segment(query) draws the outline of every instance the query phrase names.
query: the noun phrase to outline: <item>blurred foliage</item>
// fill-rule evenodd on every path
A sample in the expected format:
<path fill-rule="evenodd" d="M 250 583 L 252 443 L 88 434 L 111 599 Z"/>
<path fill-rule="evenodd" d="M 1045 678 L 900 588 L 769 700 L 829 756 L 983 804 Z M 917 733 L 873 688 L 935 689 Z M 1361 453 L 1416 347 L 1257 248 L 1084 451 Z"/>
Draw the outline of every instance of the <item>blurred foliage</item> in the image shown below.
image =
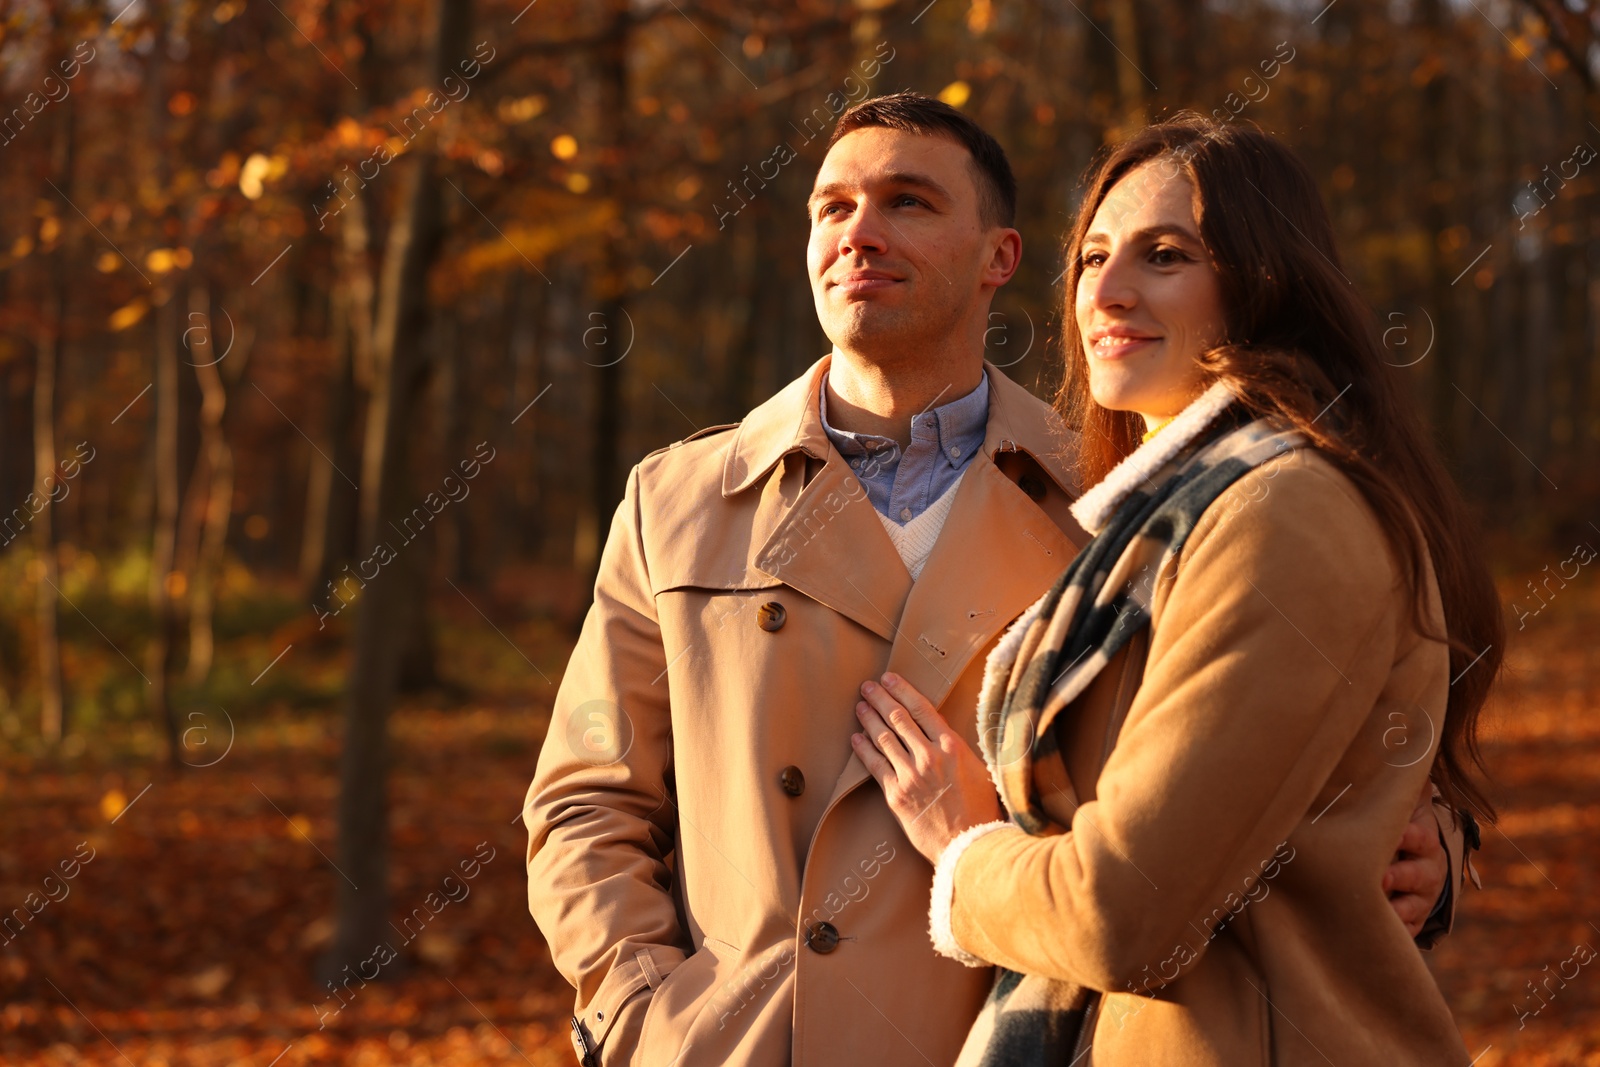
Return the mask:
<path fill-rule="evenodd" d="M 1392 353 L 1487 525 L 1510 594 L 1600 521 L 1600 103 L 1600 8 L 1591 0 L 1073 0 L 1002 4 L 989 0 L 476 0 L 460 54 L 431 56 L 437 0 L 15 0 L 0 8 L 0 814 L 8 824 L 0 887 L 23 891 L 85 832 L 109 855 L 82 886 L 98 895 L 49 912 L 18 954 L 0 954 L 0 1059 L 116 1058 L 39 979 L 71 972 L 81 1004 L 134 1056 L 178 1062 L 269 1062 L 298 1033 L 283 1062 L 569 1062 L 561 1019 L 570 1003 L 521 908 L 516 863 L 493 868 L 501 887 L 423 954 L 407 991 L 373 990 L 350 1033 L 313 1035 L 306 966 L 329 935 L 334 780 L 355 613 L 319 621 L 315 609 L 376 550 L 358 535 L 387 320 L 421 353 L 406 407 L 399 498 L 420 504 L 485 443 L 495 456 L 402 552 L 420 575 L 418 632 L 405 635 L 408 697 L 396 720 L 392 818 L 399 890 L 411 893 L 471 845 L 525 784 L 600 542 L 629 464 L 678 437 L 738 418 L 826 352 L 805 274 L 803 205 L 834 118 L 865 95 L 912 87 L 966 110 L 1006 145 L 1021 185 L 1022 269 L 995 302 L 989 357 L 1043 396 L 1057 379 L 1060 246 L 1093 153 L 1143 122 L 1185 108 L 1260 124 L 1291 142 L 1317 175 L 1342 241 L 1346 273 L 1372 304 Z M 1504 767 L 1520 866 L 1498 851 L 1504 875 L 1434 962 L 1481 1063 L 1591 1062 L 1600 1055 L 1592 995 L 1579 990 L 1522 1035 L 1504 1004 L 1555 950 L 1546 918 L 1592 896 L 1594 796 L 1580 765 L 1593 755 L 1595 695 L 1582 678 L 1597 600 L 1575 587 L 1515 647 L 1506 708 L 1537 701 L 1541 713 L 1496 727 L 1490 762 Z M 60 457 L 93 448 L 50 511 L 58 591 L 52 600 L 30 517 L 41 368 L 56 366 L 46 433 Z M 244 744 L 213 772 L 174 769 L 141 801 L 163 747 L 148 684 L 166 609 L 171 608 L 171 706 L 191 767 L 212 757 L 223 722 Z M 58 617 L 68 736 L 52 749 L 39 736 L 48 606 Z"/>

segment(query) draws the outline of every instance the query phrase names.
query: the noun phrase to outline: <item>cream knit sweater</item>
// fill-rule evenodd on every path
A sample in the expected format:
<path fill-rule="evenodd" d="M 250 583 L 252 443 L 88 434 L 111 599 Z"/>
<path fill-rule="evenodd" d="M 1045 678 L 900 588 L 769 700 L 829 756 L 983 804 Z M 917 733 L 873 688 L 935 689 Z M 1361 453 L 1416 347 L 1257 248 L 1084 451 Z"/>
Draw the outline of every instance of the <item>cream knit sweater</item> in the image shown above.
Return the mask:
<path fill-rule="evenodd" d="M 925 510 L 903 526 L 881 513 L 875 512 L 913 580 L 918 578 L 938 538 L 952 505 L 965 470 L 945 492 Z"/>

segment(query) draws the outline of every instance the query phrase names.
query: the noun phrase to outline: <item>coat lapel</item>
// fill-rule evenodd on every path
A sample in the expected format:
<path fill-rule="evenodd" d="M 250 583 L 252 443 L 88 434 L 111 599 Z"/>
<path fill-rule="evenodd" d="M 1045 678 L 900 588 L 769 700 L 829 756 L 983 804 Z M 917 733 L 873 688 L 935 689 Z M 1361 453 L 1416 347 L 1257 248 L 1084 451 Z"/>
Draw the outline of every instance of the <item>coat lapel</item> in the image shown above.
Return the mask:
<path fill-rule="evenodd" d="M 863 487 L 836 452 L 831 452 L 824 465 L 782 517 L 755 557 L 756 567 L 889 641 L 893 639 L 913 582 L 870 503 Z"/>
<path fill-rule="evenodd" d="M 779 512 L 750 560 L 755 569 L 785 583 L 885 639 L 891 641 L 911 585 L 910 577 L 874 512 L 863 487 L 830 443 L 821 424 L 819 390 L 832 356 L 826 356 L 779 393 L 750 413 L 742 422 L 726 455 L 722 493 L 726 497 L 749 491 L 764 480 L 769 504 Z M 820 461 L 821 467 L 809 482 L 802 485 L 804 465 Z"/>
<path fill-rule="evenodd" d="M 938 707 L 972 660 L 1006 624 L 1026 610 L 1061 573 L 1076 553 L 1073 544 L 988 458 L 979 456 L 969 467 L 942 532 L 906 603 L 889 668 L 907 678 Z M 951 718 L 969 713 L 974 709 L 947 709 Z"/>
<path fill-rule="evenodd" d="M 830 357 L 823 357 L 810 371 L 750 414 L 740 425 L 725 462 L 723 494 L 731 497 L 770 477 L 788 483 L 789 464 L 823 461 L 815 476 L 796 493 L 752 558 L 753 566 L 891 642 L 887 668 L 903 676 L 934 702 L 969 740 L 975 740 L 975 709 L 941 707 L 974 658 L 1064 570 L 1078 548 L 1057 523 L 1075 526 L 1067 515 L 1054 519 L 995 464 L 997 454 L 1025 453 L 1058 488 L 1052 510 L 1065 513 L 1064 496 L 1076 496 L 1065 460 L 1073 444 L 1051 409 L 987 363 L 991 404 L 984 446 L 969 465 L 941 534 L 918 580 L 913 583 L 859 482 L 821 430 L 818 394 Z M 870 776 L 852 752 L 834 785 L 829 807 Z M 773 501 L 789 499 L 784 490 Z"/>
<path fill-rule="evenodd" d="M 1063 571 L 1076 551 L 1074 544 L 983 454 L 969 465 L 948 518 L 919 579 L 912 584 L 896 629 L 887 669 L 901 675 L 931 701 L 970 742 L 976 738 L 975 707 L 943 707 L 944 701 L 976 656 Z M 830 804 L 866 780 L 870 773 L 852 752 L 834 787 Z"/>

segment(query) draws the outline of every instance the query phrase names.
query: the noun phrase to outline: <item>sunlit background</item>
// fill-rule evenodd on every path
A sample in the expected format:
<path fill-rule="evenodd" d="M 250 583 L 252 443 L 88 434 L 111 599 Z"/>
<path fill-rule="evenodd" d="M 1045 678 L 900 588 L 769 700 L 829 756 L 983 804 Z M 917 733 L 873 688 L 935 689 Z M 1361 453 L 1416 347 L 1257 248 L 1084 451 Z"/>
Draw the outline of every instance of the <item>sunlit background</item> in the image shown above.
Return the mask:
<path fill-rule="evenodd" d="M 0 1023 L 5 1064 L 570 1063 L 570 997 L 525 909 L 519 808 L 625 472 L 648 451 L 743 414 L 826 352 L 805 275 L 803 204 L 834 118 L 865 95 L 912 87 L 966 110 L 1005 144 L 1020 182 L 1024 265 L 994 303 L 988 358 L 1043 396 L 1058 379 L 1060 245 L 1084 165 L 1106 141 L 1181 107 L 1264 126 L 1292 143 L 1316 173 L 1342 239 L 1344 272 L 1381 318 L 1394 373 L 1410 384 L 1489 534 L 1513 645 L 1486 744 L 1504 820 L 1490 830 L 1454 934 L 1429 958 L 1478 1064 L 1600 1064 L 1600 973 L 1548 981 L 1599 940 L 1600 577 L 1591 563 L 1600 544 L 1600 9 L 1590 0 L 1038 0 L 664 0 L 111 0 L 94 3 L 12 1 L 0 21 Z M 324 985 L 373 921 L 402 923 L 378 979 L 339 999 Z"/>

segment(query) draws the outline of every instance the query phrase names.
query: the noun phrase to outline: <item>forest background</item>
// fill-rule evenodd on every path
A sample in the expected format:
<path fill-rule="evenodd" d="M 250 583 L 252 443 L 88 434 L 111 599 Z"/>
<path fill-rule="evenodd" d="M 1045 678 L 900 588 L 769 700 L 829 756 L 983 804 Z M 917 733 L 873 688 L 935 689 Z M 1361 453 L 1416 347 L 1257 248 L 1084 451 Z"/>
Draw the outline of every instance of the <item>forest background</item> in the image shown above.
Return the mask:
<path fill-rule="evenodd" d="M 1599 581 L 1589 563 L 1600 540 L 1600 6 L 1590 0 L 752 0 L 113 0 L 0 3 L 0 912 L 0 1058 L 7 1063 L 567 1063 L 570 997 L 525 909 L 518 810 L 626 470 L 649 450 L 740 416 L 826 352 L 805 276 L 803 203 L 834 117 L 867 94 L 917 88 L 967 111 L 1006 145 L 1020 182 L 1024 262 L 991 316 L 989 359 L 1042 396 L 1058 381 L 1060 247 L 1086 163 L 1109 140 L 1182 107 L 1264 126 L 1294 145 L 1318 177 L 1341 238 L 1345 272 L 1380 317 L 1394 372 L 1408 383 L 1488 534 L 1511 637 L 1506 678 L 1488 717 L 1487 751 L 1501 808 L 1453 936 L 1429 957 L 1478 1063 L 1600 1063 L 1600 908 L 1600 826 Z M 444 884 L 460 888 L 350 1002 L 332 1000 L 325 982 Z"/>

